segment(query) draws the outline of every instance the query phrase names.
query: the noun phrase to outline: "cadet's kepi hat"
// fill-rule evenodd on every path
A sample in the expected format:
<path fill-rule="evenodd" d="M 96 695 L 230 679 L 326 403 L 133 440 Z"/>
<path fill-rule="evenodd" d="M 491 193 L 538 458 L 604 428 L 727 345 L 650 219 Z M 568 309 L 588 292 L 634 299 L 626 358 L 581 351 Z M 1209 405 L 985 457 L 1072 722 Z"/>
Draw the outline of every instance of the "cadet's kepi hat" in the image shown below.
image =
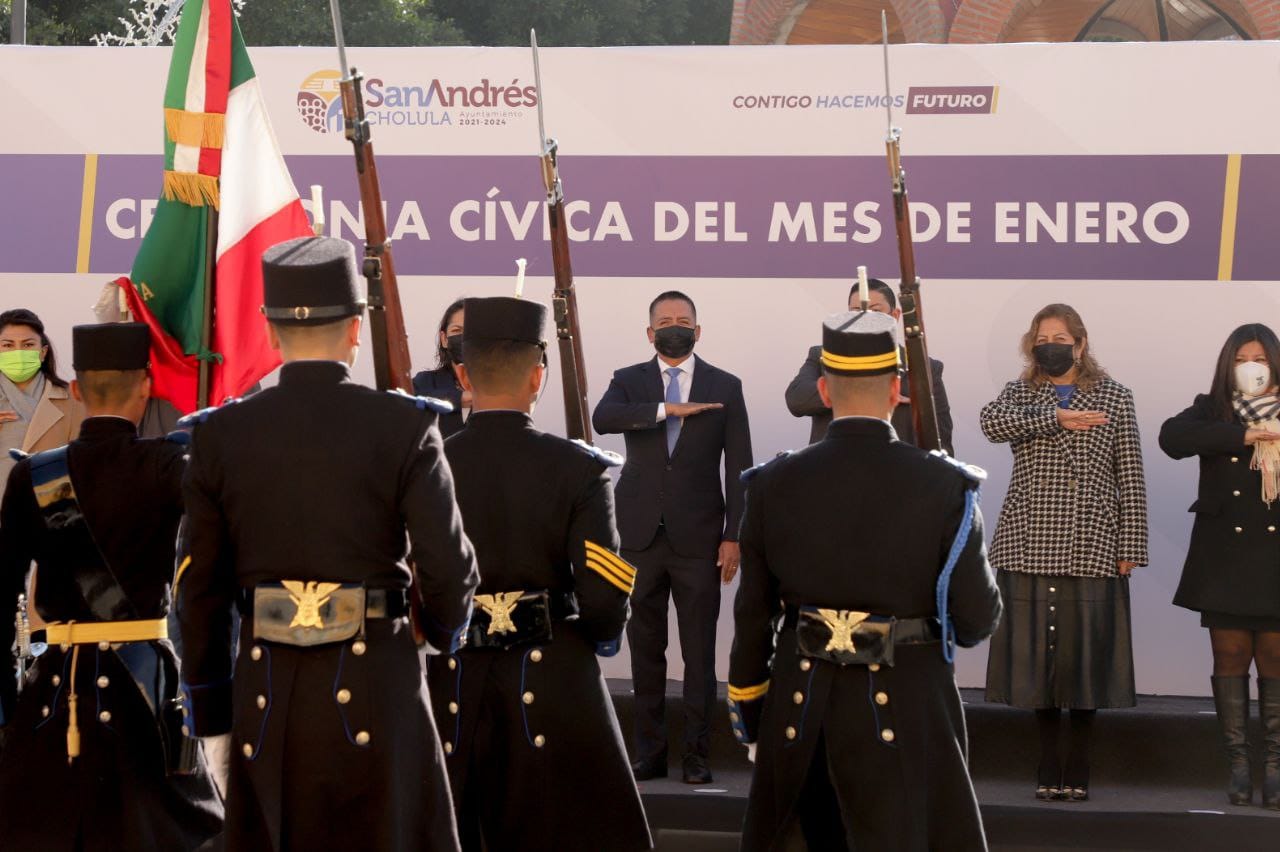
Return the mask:
<path fill-rule="evenodd" d="M 901 363 L 895 336 L 896 322 L 891 315 L 869 311 L 841 312 L 828 317 L 823 324 L 822 366 L 832 374 L 865 377 L 897 372 Z"/>
<path fill-rule="evenodd" d="M 273 323 L 292 325 L 317 325 L 334 322 L 363 313 L 366 302 L 362 295 L 355 250 L 352 244 L 342 239 L 326 237 L 301 237 L 277 244 L 266 251 L 262 259 L 264 286 L 262 313 Z"/>
<path fill-rule="evenodd" d="M 132 323 L 109 323 L 74 326 L 72 330 L 73 360 L 73 370 L 80 371 L 110 370 L 117 371 L 145 370 L 149 365 L 150 333 L 146 324 Z"/>
<path fill-rule="evenodd" d="M 464 302 L 465 319 L 462 338 L 464 346 L 469 342 L 492 341 L 509 341 L 525 343 L 545 348 L 544 328 L 548 311 L 543 304 L 533 301 L 509 297 L 492 297 L 488 298 L 467 298 Z"/>

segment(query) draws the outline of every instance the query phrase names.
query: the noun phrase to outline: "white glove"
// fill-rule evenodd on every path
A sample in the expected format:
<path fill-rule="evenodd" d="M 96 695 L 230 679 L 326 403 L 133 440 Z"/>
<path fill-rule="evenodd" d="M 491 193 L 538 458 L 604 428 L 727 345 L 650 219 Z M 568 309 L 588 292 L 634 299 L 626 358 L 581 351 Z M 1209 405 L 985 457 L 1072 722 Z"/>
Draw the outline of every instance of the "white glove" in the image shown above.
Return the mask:
<path fill-rule="evenodd" d="M 756 761 L 757 747 L 757 743 L 750 743 L 746 745 L 748 755 L 748 759 L 753 765 Z"/>
<path fill-rule="evenodd" d="M 226 796 L 231 755 L 231 734 L 220 735 L 200 738 L 203 746 L 206 763 L 221 796 L 225 800 Z"/>

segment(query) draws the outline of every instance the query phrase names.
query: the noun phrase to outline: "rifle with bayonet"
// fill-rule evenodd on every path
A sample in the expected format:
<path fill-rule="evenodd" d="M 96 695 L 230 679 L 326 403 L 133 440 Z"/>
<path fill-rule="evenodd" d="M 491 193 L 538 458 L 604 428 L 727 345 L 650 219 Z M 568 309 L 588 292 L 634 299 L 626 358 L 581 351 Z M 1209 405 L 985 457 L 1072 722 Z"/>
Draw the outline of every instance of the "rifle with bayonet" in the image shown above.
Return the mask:
<path fill-rule="evenodd" d="M 558 142 L 546 136 L 543 112 L 543 99 L 536 32 L 531 29 L 531 41 L 536 89 L 542 177 L 546 191 L 546 213 L 548 217 L 555 283 L 552 302 L 563 377 L 563 391 L 567 437 L 591 442 L 592 433 L 586 395 L 586 375 L 577 302 L 571 265 L 563 188 L 558 169 Z"/>
<path fill-rule="evenodd" d="M 362 89 L 363 76 L 347 63 L 339 0 L 329 0 L 341 68 L 340 84 L 346 137 L 353 145 L 365 225 L 365 248 L 362 272 L 367 282 L 367 297 L 376 386 L 380 390 L 397 390 L 413 394 L 409 345 L 390 244 L 387 233 L 380 188 L 368 121 L 365 116 Z M 409 593 L 411 622 L 415 640 L 420 647 L 427 643 L 423 626 L 427 617 L 415 566 L 411 564 Z"/>
<path fill-rule="evenodd" d="M 888 122 L 886 145 L 889 172 L 891 177 L 895 221 L 900 269 L 900 295 L 909 381 L 909 391 L 916 445 L 925 450 L 943 450 L 933 392 L 931 363 L 928 355 L 921 301 L 920 281 L 916 272 L 909 203 L 904 170 L 901 163 L 900 141 L 901 131 L 893 125 L 892 94 L 890 88 L 887 16 L 882 10 L 882 28 L 885 75 L 885 100 Z"/>
<path fill-rule="evenodd" d="M 367 296 L 376 385 L 379 390 L 398 389 L 412 394 L 411 365 L 408 339 L 383 209 L 380 187 L 368 121 L 365 115 L 362 90 L 363 76 L 347 63 L 339 0 L 329 0 L 341 68 L 340 85 L 346 137 L 353 145 L 365 227 L 365 248 L 362 272 L 367 282 Z"/>

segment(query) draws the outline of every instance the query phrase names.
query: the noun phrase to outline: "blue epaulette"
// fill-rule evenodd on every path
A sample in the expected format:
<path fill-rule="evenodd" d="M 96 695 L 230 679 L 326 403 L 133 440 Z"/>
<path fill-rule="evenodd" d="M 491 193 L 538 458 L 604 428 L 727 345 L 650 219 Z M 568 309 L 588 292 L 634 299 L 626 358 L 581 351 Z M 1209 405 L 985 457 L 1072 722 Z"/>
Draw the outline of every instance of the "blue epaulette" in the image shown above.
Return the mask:
<path fill-rule="evenodd" d="M 624 464 L 624 457 L 615 452 L 594 446 L 581 439 L 572 439 L 571 443 L 578 447 L 607 467 L 616 467 Z"/>
<path fill-rule="evenodd" d="M 932 450 L 930 455 L 946 462 L 959 471 L 970 483 L 969 487 L 977 487 L 987 479 L 988 475 L 984 469 L 978 466 L 966 463 L 952 457 L 943 451 L 939 450 Z"/>
<path fill-rule="evenodd" d="M 15 448 L 11 448 L 8 452 L 11 459 L 15 461 L 21 461 L 29 458 L 31 454 Z"/>
<path fill-rule="evenodd" d="M 240 398 L 229 398 L 220 406 L 211 406 L 181 417 L 176 424 L 180 429 L 190 429 L 199 424 L 203 424 L 215 412 L 221 408 L 240 402 Z"/>
<path fill-rule="evenodd" d="M 187 446 L 191 444 L 192 437 L 190 431 L 179 430 L 168 433 L 165 437 L 164 441 L 182 446 Z"/>
<path fill-rule="evenodd" d="M 775 457 L 743 471 L 740 475 L 740 481 L 744 483 L 750 482 L 758 473 L 771 464 L 796 452 L 792 450 L 784 450 L 775 455 Z"/>
<path fill-rule="evenodd" d="M 425 396 L 417 396 L 396 388 L 386 391 L 389 393 L 413 402 L 419 410 L 431 410 L 438 414 L 446 414 L 455 411 L 452 403 L 446 400 Z"/>

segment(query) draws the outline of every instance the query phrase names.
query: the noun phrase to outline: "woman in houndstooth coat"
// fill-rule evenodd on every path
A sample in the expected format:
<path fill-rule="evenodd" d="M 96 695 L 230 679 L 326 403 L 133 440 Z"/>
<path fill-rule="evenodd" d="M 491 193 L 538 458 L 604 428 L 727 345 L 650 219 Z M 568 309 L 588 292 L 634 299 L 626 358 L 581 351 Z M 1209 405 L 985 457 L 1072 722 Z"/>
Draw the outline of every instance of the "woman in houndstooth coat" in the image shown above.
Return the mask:
<path fill-rule="evenodd" d="M 1020 343 L 1026 369 L 980 412 L 981 427 L 991 442 L 1009 442 L 1015 459 L 1012 478 L 994 534 L 990 557 L 1005 604 L 1005 616 L 990 644 L 986 699 L 1036 711 L 1042 751 L 1036 790 L 1037 798 L 1087 799 L 1089 735 L 1097 708 L 1133 707 L 1135 699 L 1130 623 L 1129 572 L 1147 562 L 1147 510 L 1140 442 L 1131 391 L 1109 377 L 1092 356 L 1083 320 L 1070 305 L 1052 304 L 1038 312 Z M 1062 708 L 1070 710 L 1070 736 L 1065 762 L 1058 746 Z"/>

